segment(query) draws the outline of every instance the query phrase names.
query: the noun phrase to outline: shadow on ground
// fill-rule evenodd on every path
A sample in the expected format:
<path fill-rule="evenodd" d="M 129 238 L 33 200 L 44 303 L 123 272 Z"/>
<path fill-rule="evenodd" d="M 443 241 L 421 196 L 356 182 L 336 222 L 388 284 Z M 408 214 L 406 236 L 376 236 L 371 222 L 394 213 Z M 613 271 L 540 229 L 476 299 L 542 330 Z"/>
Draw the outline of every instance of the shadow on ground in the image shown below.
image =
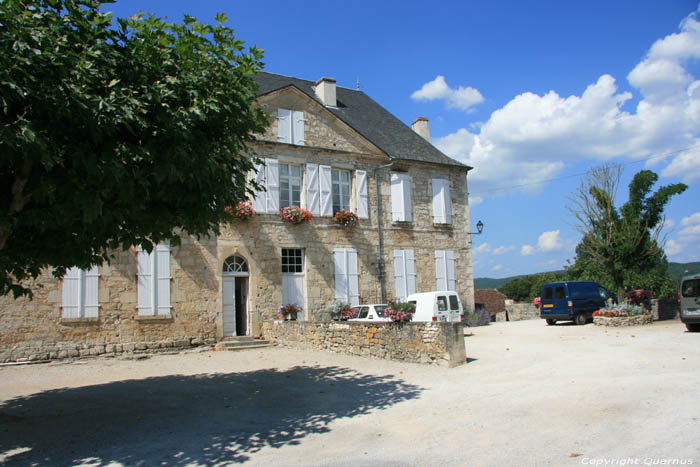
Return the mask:
<path fill-rule="evenodd" d="M 306 436 L 330 431 L 329 424 L 335 420 L 381 410 L 419 395 L 423 388 L 405 383 L 391 375 L 381 376 L 361 374 L 347 368 L 298 366 L 284 371 L 269 369 L 240 373 L 166 376 L 116 382 L 92 386 L 47 391 L 7 401 L 0 406 L 0 465 L 67 465 L 86 464 L 97 466 L 117 462 L 127 465 L 209 465 L 222 462 L 241 463 L 250 459 L 253 454 L 268 446 L 275 448 L 299 443 Z"/>

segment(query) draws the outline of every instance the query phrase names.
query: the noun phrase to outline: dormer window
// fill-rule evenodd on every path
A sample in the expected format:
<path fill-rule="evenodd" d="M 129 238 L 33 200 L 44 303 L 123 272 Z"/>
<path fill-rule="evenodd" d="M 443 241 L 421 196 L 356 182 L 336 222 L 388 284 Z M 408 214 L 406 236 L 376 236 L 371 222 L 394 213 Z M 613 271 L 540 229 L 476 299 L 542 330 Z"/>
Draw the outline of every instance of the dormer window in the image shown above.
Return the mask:
<path fill-rule="evenodd" d="M 280 108 L 278 111 L 278 142 L 299 145 L 305 145 L 304 113 L 301 111 L 294 111 Z"/>

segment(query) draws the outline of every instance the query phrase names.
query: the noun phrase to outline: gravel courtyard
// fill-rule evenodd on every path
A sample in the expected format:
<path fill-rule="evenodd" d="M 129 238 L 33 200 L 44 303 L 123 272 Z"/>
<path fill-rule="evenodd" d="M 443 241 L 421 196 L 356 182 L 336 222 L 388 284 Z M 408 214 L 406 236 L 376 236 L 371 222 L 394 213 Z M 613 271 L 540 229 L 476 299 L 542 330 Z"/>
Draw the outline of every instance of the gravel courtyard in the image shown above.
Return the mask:
<path fill-rule="evenodd" d="M 367 465 L 425 466 L 616 465 L 687 465 L 700 463 L 700 334 L 689 334 L 678 320 L 631 328 L 607 328 L 562 324 L 550 327 L 540 320 L 502 323 L 466 330 L 467 365 L 450 369 L 275 347 L 241 352 L 195 352 L 137 360 L 107 359 L 49 364 L 0 367 L 0 465 L 126 465 L 219 465 L 344 466 Z"/>

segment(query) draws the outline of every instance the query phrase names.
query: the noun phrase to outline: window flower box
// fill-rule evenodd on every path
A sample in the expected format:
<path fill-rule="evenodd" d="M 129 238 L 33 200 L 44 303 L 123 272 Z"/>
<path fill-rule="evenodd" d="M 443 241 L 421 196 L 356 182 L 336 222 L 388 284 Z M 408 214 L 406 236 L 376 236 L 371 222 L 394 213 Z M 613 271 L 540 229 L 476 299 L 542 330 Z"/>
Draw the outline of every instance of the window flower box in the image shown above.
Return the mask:
<path fill-rule="evenodd" d="M 358 221 L 358 216 L 354 213 L 345 209 L 343 209 L 335 213 L 334 218 L 340 225 L 350 227 L 356 225 Z"/>
<path fill-rule="evenodd" d="M 237 220 L 246 221 L 255 215 L 255 211 L 252 206 L 251 202 L 241 201 L 235 208 L 231 206 L 226 206 L 225 210 L 232 218 Z"/>
<path fill-rule="evenodd" d="M 288 222 L 294 224 L 308 223 L 311 222 L 312 216 L 311 212 L 305 209 L 295 205 L 294 205 L 280 209 L 278 216 L 285 222 Z"/>

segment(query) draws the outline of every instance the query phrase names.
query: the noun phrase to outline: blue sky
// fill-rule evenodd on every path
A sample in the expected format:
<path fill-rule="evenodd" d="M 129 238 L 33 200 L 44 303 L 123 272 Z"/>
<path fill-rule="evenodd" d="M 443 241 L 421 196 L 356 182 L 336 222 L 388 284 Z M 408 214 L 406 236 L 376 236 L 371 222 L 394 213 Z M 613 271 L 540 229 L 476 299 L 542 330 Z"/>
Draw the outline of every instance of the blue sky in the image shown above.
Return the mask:
<path fill-rule="evenodd" d="M 246 44 L 265 48 L 265 71 L 312 80 L 325 76 L 335 77 L 339 86 L 355 88 L 359 79 L 362 90 L 408 125 L 419 115 L 430 120 L 431 142 L 448 155 L 474 167 L 468 178 L 473 225 L 481 218 L 485 226 L 483 235 L 474 237 L 474 277 L 501 277 L 561 269 L 573 255 L 580 236 L 566 207 L 588 168 L 610 161 L 625 164 L 617 204 L 624 202 L 628 183 L 636 172 L 647 167 L 660 175 L 659 185 L 684 182 L 690 189 L 670 202 L 666 210 L 666 253 L 672 262 L 700 261 L 700 13 L 699 2 L 682 0 L 485 2 L 341 1 L 147 1 L 120 0 L 104 8 L 123 18 L 141 10 L 179 22 L 186 13 L 210 23 L 218 11 L 228 14 L 228 24 Z"/>

